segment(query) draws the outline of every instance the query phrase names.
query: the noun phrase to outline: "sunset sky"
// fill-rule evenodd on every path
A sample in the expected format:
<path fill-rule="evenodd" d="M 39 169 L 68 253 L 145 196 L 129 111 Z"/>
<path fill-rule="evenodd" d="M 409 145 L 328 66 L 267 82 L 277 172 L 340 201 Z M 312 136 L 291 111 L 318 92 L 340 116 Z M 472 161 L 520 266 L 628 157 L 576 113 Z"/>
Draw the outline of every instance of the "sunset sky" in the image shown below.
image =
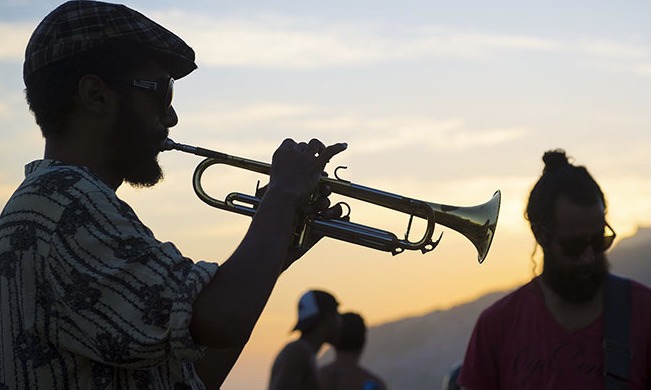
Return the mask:
<path fill-rule="evenodd" d="M 198 70 L 176 83 L 174 106 L 180 119 L 170 136 L 176 141 L 266 162 L 285 137 L 307 141 L 314 136 L 326 143 L 348 142 L 348 149 L 334 158 L 326 169 L 331 175 L 337 166 L 349 167 L 338 175 L 354 183 L 434 203 L 467 206 L 485 203 L 498 188 L 502 193 L 502 207 L 494 244 L 484 264 L 478 265 L 473 245 L 458 232 L 439 226 L 444 235 L 439 247 L 431 253 L 410 252 L 396 256 L 326 238 L 281 277 L 253 336 L 224 390 L 264 389 L 275 354 L 291 339 L 298 297 L 310 287 L 331 290 L 340 301 L 342 310 L 358 311 L 373 325 L 452 306 L 492 291 L 512 288 L 530 279 L 540 269 L 532 259 L 534 243 L 523 213 L 529 190 L 542 171 L 542 153 L 548 149 L 563 148 L 579 165 L 586 165 L 608 197 L 608 220 L 621 238 L 651 223 L 651 2 L 646 0 L 446 1 L 419 0 L 275 1 L 140 0 L 124 2 L 181 36 L 197 53 Z M 137 190 L 124 186 L 117 190 L 161 240 L 173 242 L 190 258 L 223 262 L 236 247 L 250 219 L 208 207 L 195 196 L 190 181 L 199 157 L 168 151 L 159 157 L 167 175 L 163 183 L 151 189 Z M 23 165 L 42 156 L 43 142 L 23 99 L 22 66 L 24 47 L 36 24 L 60 2 L 45 0 L 0 0 L 0 120 L 3 130 L 0 145 L 0 200 L 4 203 L 22 179 Z M 217 199 L 234 190 L 253 194 L 257 178 L 232 168 L 217 168 L 204 178 Z M 351 201 L 352 220 L 403 235 L 408 217 Z"/>

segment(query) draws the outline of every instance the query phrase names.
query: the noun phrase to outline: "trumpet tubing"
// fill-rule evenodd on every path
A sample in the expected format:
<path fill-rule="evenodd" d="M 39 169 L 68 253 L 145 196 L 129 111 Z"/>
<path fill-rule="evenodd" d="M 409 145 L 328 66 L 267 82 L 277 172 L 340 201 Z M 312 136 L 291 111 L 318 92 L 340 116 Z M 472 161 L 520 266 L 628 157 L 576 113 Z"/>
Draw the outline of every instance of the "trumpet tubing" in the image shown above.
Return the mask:
<path fill-rule="evenodd" d="M 423 201 L 355 184 L 345 180 L 322 177 L 320 182 L 331 187 L 333 193 L 373 204 L 410 215 L 410 221 L 404 239 L 399 239 L 394 233 L 353 222 L 347 219 L 327 219 L 309 215 L 302 223 L 297 234 L 296 245 L 301 245 L 305 236 L 314 233 L 379 250 L 390 252 L 395 255 L 407 250 L 420 250 L 423 254 L 432 250 L 439 244 L 440 238 L 432 240 L 436 224 L 443 225 L 464 235 L 476 248 L 478 255 L 478 262 L 482 263 L 488 254 L 496 229 L 502 195 L 498 189 L 487 203 L 469 207 L 453 206 Z M 261 199 L 255 196 L 234 192 L 227 195 L 224 200 L 213 198 L 205 192 L 201 183 L 203 172 L 209 167 L 216 164 L 223 164 L 263 174 L 269 175 L 271 168 L 270 164 L 247 159 L 203 148 L 176 143 L 168 138 L 162 150 L 175 150 L 197 155 L 206 158 L 196 167 L 193 177 L 193 188 L 198 197 L 210 206 L 252 217 Z M 409 240 L 409 231 L 413 217 L 424 219 L 427 223 L 424 234 L 419 240 L 413 241 Z"/>

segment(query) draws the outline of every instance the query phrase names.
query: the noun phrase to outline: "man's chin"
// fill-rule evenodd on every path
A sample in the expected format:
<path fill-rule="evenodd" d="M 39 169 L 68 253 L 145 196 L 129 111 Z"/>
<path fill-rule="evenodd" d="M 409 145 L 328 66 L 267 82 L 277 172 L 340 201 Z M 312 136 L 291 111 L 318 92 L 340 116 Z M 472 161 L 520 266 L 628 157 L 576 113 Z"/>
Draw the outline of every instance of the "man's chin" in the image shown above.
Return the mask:
<path fill-rule="evenodd" d="M 586 275 L 582 274 L 560 280 L 555 280 L 551 281 L 547 278 L 546 284 L 563 300 L 569 303 L 578 304 L 587 302 L 593 299 L 599 290 L 603 283 L 604 277 L 597 275 Z"/>
<path fill-rule="evenodd" d="M 563 297 L 565 301 L 572 303 L 578 304 L 585 303 L 592 300 L 596 295 L 599 290 L 601 283 L 592 280 L 590 281 L 584 281 L 582 280 L 577 288 L 573 288 Z"/>
<path fill-rule="evenodd" d="M 161 168 L 156 161 L 154 164 L 148 164 L 145 169 L 145 164 L 135 165 L 142 168 L 139 170 L 130 170 L 124 173 L 124 181 L 133 187 L 140 188 L 146 188 L 151 187 L 163 180 L 164 176 Z"/>
<path fill-rule="evenodd" d="M 131 186 L 135 188 L 149 188 L 154 186 L 159 183 L 162 179 L 162 178 L 155 180 L 140 180 L 136 179 L 132 180 L 132 179 L 125 178 L 125 182 Z"/>

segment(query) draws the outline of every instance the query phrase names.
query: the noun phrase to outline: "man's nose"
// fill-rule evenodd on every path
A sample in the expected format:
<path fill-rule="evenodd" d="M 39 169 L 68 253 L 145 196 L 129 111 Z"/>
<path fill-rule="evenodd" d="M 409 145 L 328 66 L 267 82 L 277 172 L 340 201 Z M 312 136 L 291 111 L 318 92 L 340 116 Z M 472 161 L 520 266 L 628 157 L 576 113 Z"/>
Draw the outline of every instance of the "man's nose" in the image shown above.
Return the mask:
<path fill-rule="evenodd" d="M 173 107 L 174 106 L 170 106 L 168 110 L 165 113 L 162 119 L 162 124 L 167 127 L 171 127 L 175 126 L 178 122 L 178 117 Z"/>

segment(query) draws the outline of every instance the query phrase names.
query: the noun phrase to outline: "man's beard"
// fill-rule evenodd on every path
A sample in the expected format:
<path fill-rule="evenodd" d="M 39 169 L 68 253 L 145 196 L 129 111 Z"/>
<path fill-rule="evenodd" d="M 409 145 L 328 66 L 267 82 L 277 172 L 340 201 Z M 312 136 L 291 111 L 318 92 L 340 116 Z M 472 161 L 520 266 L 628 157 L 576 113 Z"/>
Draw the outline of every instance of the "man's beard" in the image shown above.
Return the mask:
<path fill-rule="evenodd" d="M 158 162 L 159 144 L 167 135 L 163 133 L 155 133 L 147 131 L 147 125 L 133 108 L 131 99 L 122 99 L 120 103 L 120 113 L 116 125 L 116 136 L 115 140 L 119 151 L 118 160 L 120 171 L 125 181 L 135 187 L 151 187 L 163 179 L 163 172 Z"/>
<path fill-rule="evenodd" d="M 545 256 L 542 277 L 545 283 L 566 302 L 578 304 L 587 302 L 593 298 L 603 283 L 609 270 L 609 264 L 604 254 L 595 254 L 594 262 L 587 265 L 564 265 L 552 255 L 546 253 Z"/>

